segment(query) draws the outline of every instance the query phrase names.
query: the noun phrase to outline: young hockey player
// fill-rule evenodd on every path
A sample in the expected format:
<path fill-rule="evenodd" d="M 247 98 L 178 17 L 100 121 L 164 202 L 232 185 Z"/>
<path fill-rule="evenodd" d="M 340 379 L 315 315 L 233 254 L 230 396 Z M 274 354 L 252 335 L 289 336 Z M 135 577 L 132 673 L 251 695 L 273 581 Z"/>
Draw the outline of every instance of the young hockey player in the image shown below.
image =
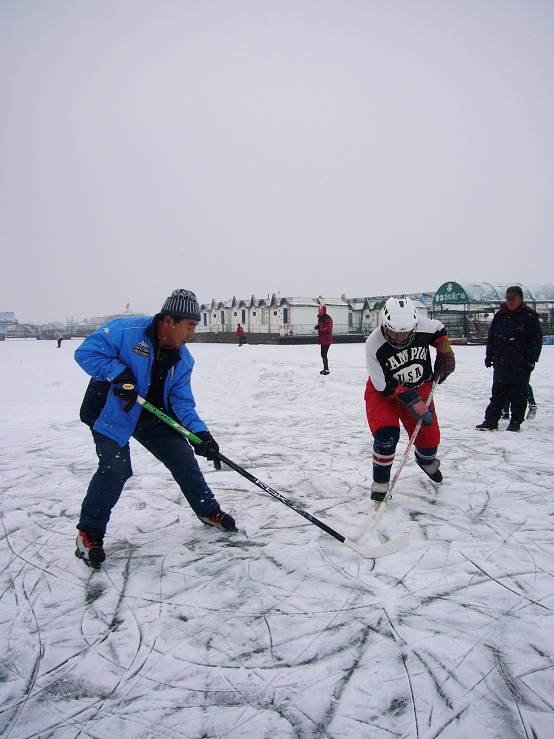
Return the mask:
<path fill-rule="evenodd" d="M 455 360 L 445 328 L 440 321 L 418 316 L 413 301 L 406 297 L 390 297 L 382 309 L 382 324 L 371 333 L 366 342 L 366 357 L 368 376 L 365 394 L 366 412 L 369 426 L 374 438 L 373 449 L 373 482 L 371 488 L 371 499 L 380 504 L 388 492 L 391 469 L 400 433 L 399 425 L 400 421 L 410 437 L 420 419 L 422 424 L 415 440 L 415 457 L 418 465 L 436 483 L 443 481 L 437 452 L 440 441 L 440 433 L 433 401 L 427 409 L 426 402 L 431 389 L 434 376 L 440 384 L 455 370 Z M 437 352 L 433 369 L 429 352 L 432 345 Z"/>

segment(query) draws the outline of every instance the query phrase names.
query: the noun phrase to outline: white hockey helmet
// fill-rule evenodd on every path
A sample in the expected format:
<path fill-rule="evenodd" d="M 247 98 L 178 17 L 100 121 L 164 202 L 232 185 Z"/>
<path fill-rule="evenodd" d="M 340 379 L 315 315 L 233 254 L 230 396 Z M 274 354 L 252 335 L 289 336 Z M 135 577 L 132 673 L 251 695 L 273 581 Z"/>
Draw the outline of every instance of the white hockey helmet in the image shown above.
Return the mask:
<path fill-rule="evenodd" d="M 407 297 L 390 297 L 386 302 L 382 310 L 382 320 L 383 330 L 385 337 L 390 344 L 396 348 L 404 348 L 410 345 L 414 338 L 418 319 L 416 309 L 412 300 Z"/>

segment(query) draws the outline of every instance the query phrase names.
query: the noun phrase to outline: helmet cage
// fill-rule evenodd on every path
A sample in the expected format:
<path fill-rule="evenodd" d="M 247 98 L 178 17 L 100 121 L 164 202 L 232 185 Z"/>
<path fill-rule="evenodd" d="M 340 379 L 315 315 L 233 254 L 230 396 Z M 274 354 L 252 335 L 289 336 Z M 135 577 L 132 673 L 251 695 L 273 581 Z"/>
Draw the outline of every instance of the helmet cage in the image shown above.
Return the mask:
<path fill-rule="evenodd" d="M 403 349 L 409 347 L 412 343 L 414 339 L 416 331 L 415 327 L 409 332 L 407 337 L 401 340 L 396 337 L 392 336 L 391 332 L 392 330 L 385 324 L 383 324 L 383 330 L 386 340 L 390 344 L 394 347 L 399 349 Z"/>
<path fill-rule="evenodd" d="M 383 332 L 387 342 L 396 348 L 403 349 L 411 345 L 415 336 L 417 325 L 417 313 L 414 305 L 411 299 L 406 297 L 397 298 L 392 297 L 388 299 L 383 307 L 382 314 Z M 393 335 L 398 333 L 407 334 L 401 339 Z"/>

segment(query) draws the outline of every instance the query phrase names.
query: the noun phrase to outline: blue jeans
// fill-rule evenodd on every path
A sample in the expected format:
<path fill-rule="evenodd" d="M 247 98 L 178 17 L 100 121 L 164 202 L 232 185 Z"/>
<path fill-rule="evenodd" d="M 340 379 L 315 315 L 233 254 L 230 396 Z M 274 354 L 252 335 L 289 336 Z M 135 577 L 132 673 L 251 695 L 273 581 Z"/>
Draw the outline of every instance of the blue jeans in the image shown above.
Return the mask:
<path fill-rule="evenodd" d="M 220 507 L 201 472 L 192 449 L 188 442 L 164 424 L 154 419 L 154 421 L 138 425 L 132 436 L 166 466 L 181 489 L 190 506 L 197 515 L 205 517 L 219 512 Z M 93 431 L 93 435 L 99 462 L 98 469 L 92 478 L 82 505 L 78 529 L 104 534 L 113 508 L 119 499 L 125 483 L 133 474 L 131 463 L 129 443 L 122 448 L 112 439 Z"/>

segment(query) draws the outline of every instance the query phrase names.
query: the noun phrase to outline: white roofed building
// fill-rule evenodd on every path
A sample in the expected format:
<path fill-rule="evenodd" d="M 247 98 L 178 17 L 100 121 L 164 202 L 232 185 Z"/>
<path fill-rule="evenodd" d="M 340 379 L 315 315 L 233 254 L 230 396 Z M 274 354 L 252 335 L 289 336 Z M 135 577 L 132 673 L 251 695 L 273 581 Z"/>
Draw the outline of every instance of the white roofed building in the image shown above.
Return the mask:
<path fill-rule="evenodd" d="M 269 319 L 269 307 L 270 299 L 268 298 L 257 299 L 253 294 L 248 303 L 248 321 L 247 326 L 244 326 L 246 333 L 269 333 L 268 329 Z"/>
<path fill-rule="evenodd" d="M 410 297 L 413 301 L 418 315 L 428 316 L 429 312 L 427 305 L 432 303 L 432 294 L 428 293 L 422 293 L 420 294 L 401 294 L 393 296 L 389 295 L 349 299 L 353 318 L 352 319 L 354 330 L 366 335 L 370 333 L 378 326 L 382 324 L 382 308 L 384 304 L 389 297 Z"/>
<path fill-rule="evenodd" d="M 388 296 L 365 297 L 348 299 L 344 294 L 339 298 L 331 298 L 323 296 L 281 296 L 278 292 L 259 300 L 254 294 L 248 299 L 239 300 L 235 297 L 227 301 L 213 301 L 201 305 L 201 320 L 197 329 L 198 334 L 211 333 L 211 340 L 232 341 L 239 322 L 247 335 L 258 338 L 258 343 L 263 340 L 262 335 L 266 335 L 269 340 L 278 342 L 279 338 L 294 341 L 294 337 L 303 337 L 308 341 L 316 341 L 318 336 L 316 328 L 319 308 L 325 304 L 329 316 L 333 319 L 333 336 L 337 339 L 342 336 L 351 340 L 360 339 L 368 334 L 380 323 L 381 309 Z M 432 300 L 432 294 L 422 293 L 408 296 L 415 300 L 417 312 L 427 316 L 426 303 Z"/>

